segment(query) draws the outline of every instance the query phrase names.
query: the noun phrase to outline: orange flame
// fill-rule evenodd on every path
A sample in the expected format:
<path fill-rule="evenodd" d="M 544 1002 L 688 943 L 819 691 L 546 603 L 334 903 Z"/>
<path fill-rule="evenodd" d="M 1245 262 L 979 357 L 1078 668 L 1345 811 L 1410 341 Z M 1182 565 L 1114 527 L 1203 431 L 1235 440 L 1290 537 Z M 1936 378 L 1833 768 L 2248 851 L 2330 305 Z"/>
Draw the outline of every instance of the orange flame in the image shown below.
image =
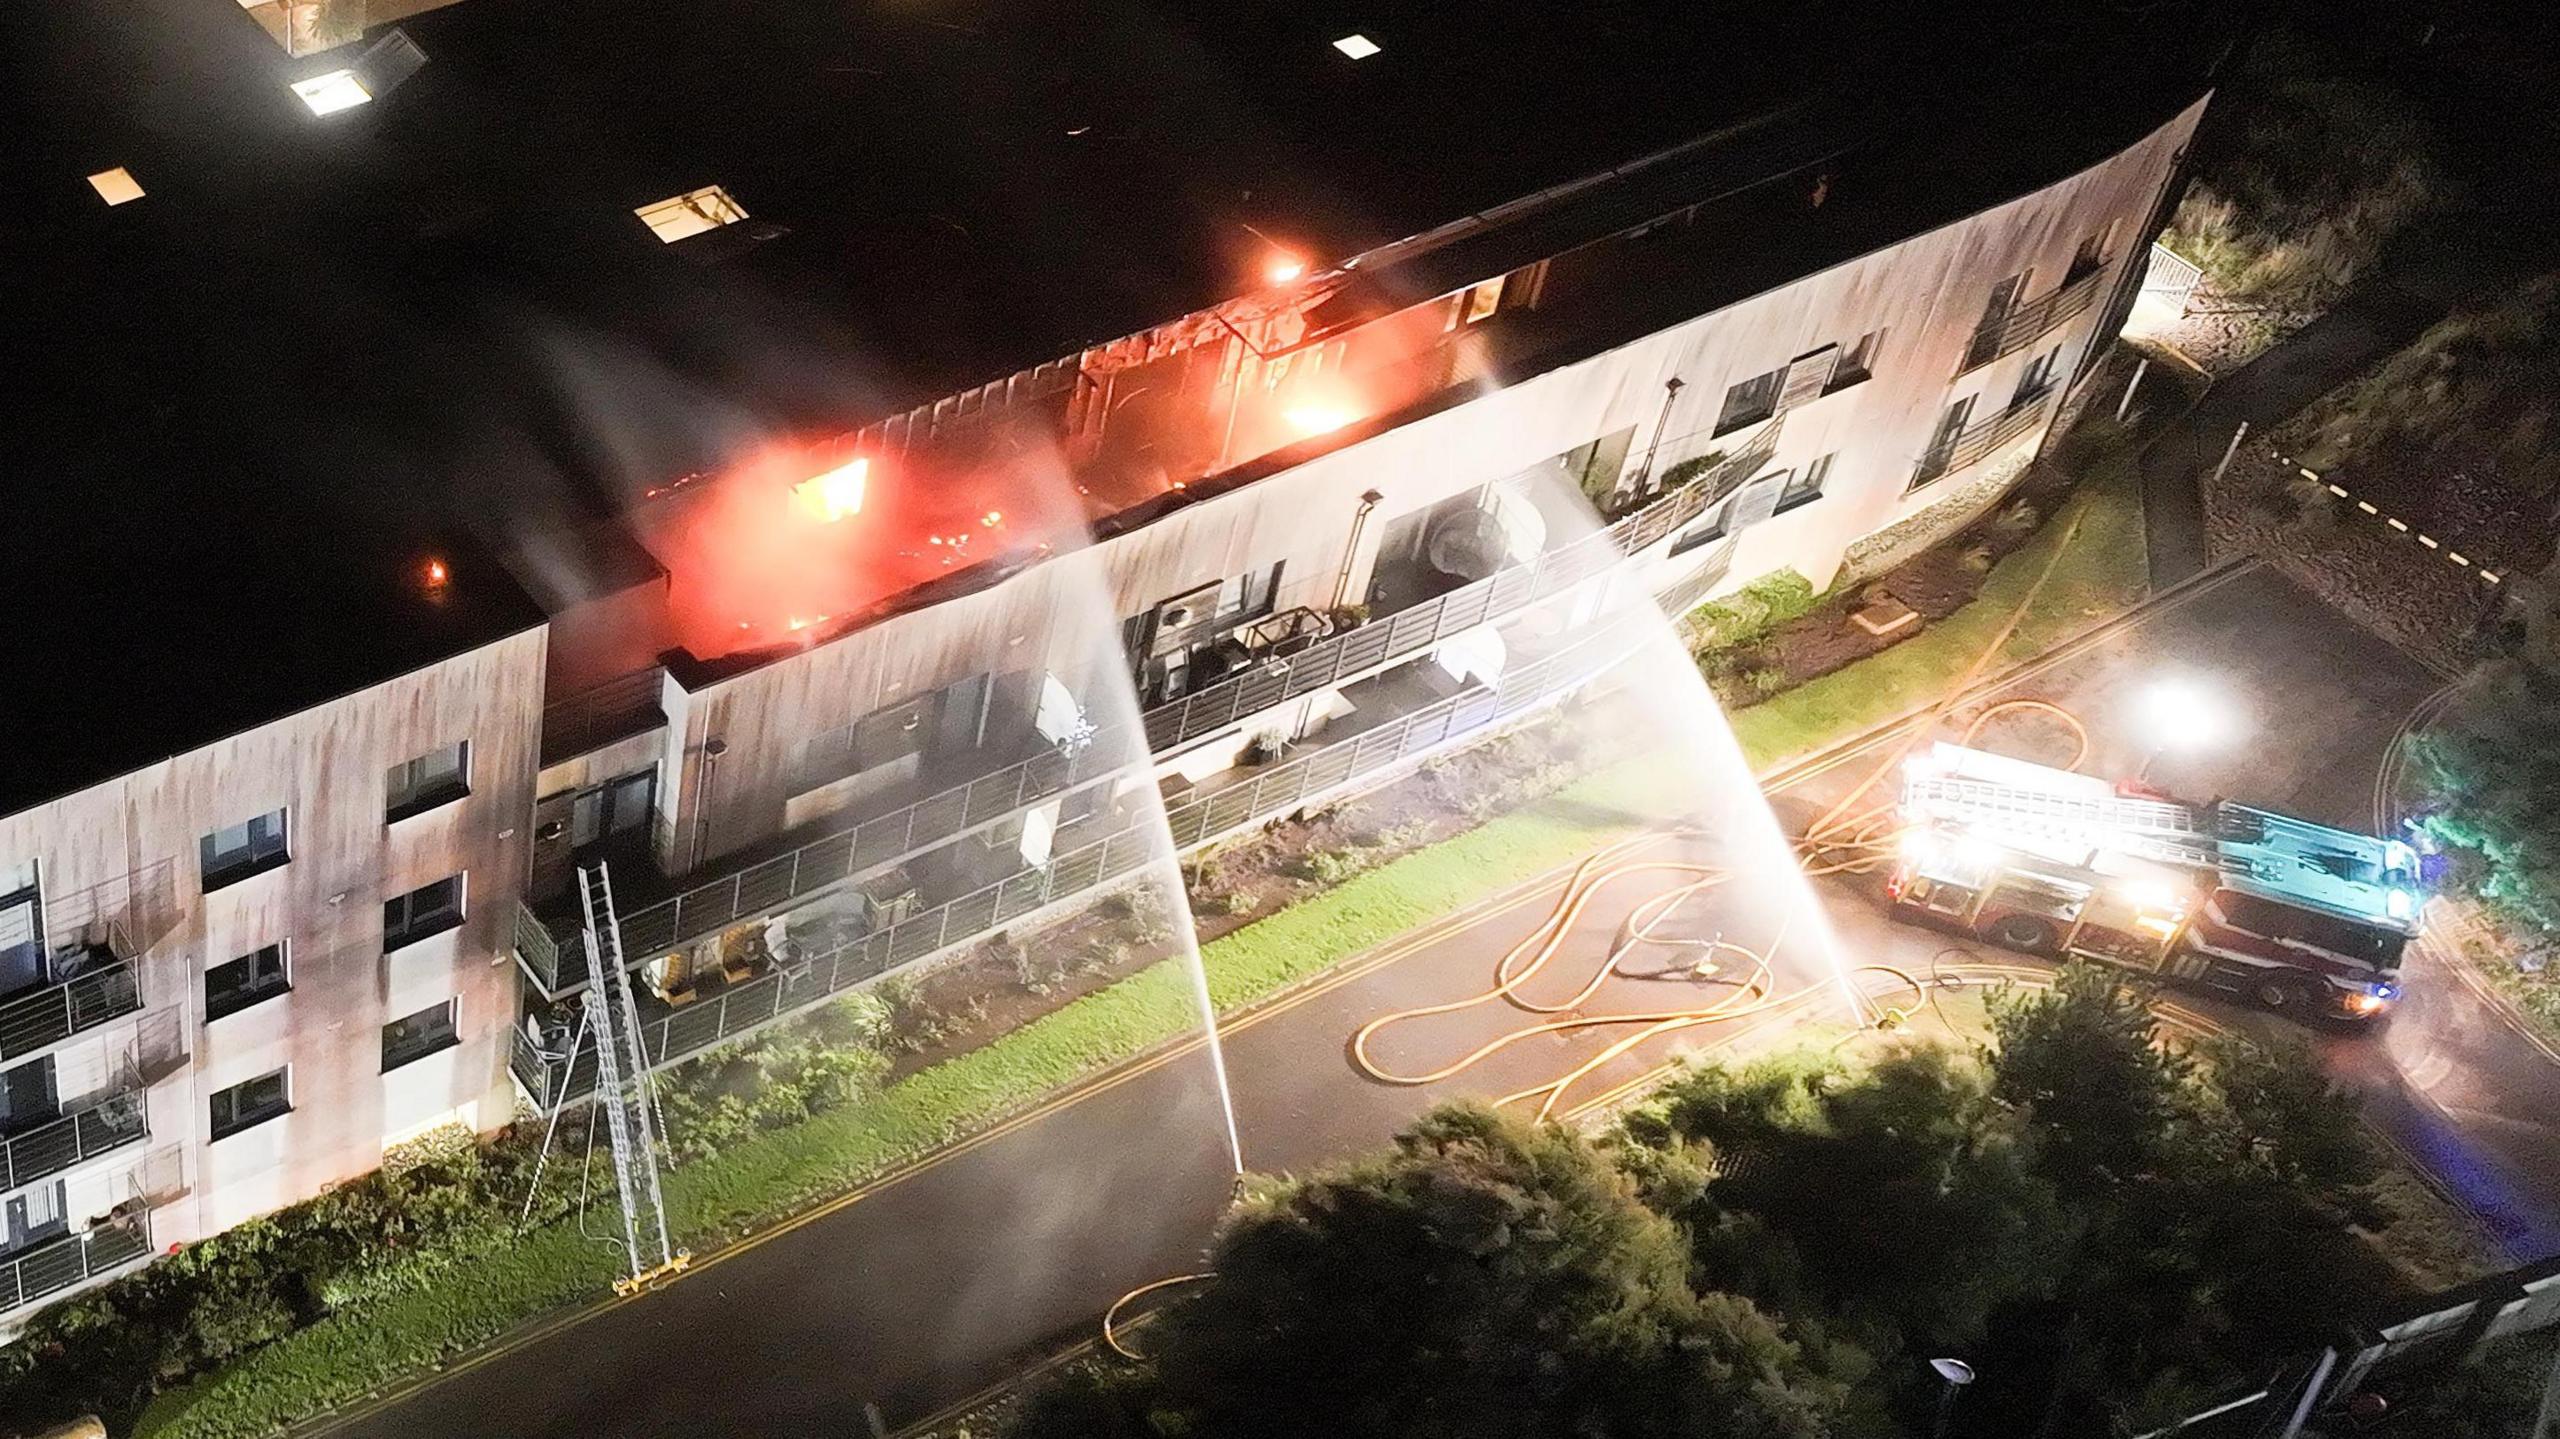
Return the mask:
<path fill-rule="evenodd" d="M 861 511 L 866 494 L 868 458 L 856 458 L 843 465 L 793 486 L 793 495 L 801 507 L 823 523 L 832 523 Z"/>

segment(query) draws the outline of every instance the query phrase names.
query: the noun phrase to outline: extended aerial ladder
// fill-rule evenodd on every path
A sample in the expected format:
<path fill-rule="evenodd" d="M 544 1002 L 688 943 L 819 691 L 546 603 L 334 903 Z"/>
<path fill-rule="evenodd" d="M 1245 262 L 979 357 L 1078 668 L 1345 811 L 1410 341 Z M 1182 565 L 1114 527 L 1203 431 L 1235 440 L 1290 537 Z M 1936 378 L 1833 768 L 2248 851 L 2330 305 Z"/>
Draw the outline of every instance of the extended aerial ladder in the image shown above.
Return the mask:
<path fill-rule="evenodd" d="M 2209 870 L 2218 865 L 2215 830 L 2210 816 L 2185 803 L 2120 795 L 2088 795 L 2038 790 L 1956 776 L 1928 776 L 1907 780 L 1903 801 L 1905 813 L 1913 818 L 1980 826 L 1995 831 L 2065 842 L 2104 836 L 2107 846 L 2162 863 Z"/>
<path fill-rule="evenodd" d="M 602 861 L 579 869 L 584 944 L 590 979 L 583 1030 L 595 1039 L 597 1068 L 595 1102 L 604 1115 L 615 1174 L 629 1274 L 614 1284 L 618 1292 L 631 1293 L 660 1276 L 683 1271 L 689 1264 L 690 1253 L 672 1247 L 659 1177 L 657 1123 L 636 1001 L 625 962 L 608 869 Z"/>

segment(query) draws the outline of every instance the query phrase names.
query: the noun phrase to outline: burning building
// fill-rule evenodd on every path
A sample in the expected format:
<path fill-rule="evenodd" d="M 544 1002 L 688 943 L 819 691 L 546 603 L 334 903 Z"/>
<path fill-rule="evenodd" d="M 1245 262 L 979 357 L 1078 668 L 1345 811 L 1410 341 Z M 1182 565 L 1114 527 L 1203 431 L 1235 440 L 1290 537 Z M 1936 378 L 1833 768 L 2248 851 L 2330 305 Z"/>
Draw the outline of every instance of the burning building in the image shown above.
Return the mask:
<path fill-rule="evenodd" d="M 1823 584 L 1981 513 L 2036 451 L 2126 308 L 2203 104 L 2200 32 L 2183 14 L 2113 15 L 2057 42 L 2023 3 L 1909 34 L 1885 4 L 1733 34 L 1677 7 L 1606 7 L 1558 45 L 1547 6 L 1400 7 L 1349 48 L 1320 12 L 1190 4 L 974 5 L 974 24 L 734 0 L 662 15 L 600 0 L 452 4 L 403 18 L 399 86 L 333 83 L 218 0 L 76 1 L 13 11 L 0 51 L 35 138 L 6 157 L 25 221 L 0 236 L 27 298 L 0 365 L 18 419 L 14 757 L 0 777 L 0 1328 L 61 1294 L 368 1169 L 408 1136 L 584 1098 L 596 1073 L 561 1043 L 587 969 L 576 876 L 608 857 L 647 1064 L 672 1064 L 844 990 L 1089 900 L 1153 855 L 1153 803 L 1184 850 L 1344 793 L 1575 692 L 1626 653 L 1604 616 L 1624 596 L 1676 610 L 1783 567 Z"/>

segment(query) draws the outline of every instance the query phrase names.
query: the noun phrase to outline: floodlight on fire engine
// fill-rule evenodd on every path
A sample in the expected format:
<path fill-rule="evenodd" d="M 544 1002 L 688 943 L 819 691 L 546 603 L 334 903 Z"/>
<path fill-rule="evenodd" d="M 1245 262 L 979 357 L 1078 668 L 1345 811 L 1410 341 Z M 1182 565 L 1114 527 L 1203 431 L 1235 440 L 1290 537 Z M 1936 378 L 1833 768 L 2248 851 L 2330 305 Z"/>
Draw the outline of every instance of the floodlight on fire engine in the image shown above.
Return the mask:
<path fill-rule="evenodd" d="M 1926 866 L 1937 858 L 1941 848 L 1935 834 L 1928 829 L 1915 827 L 1904 831 L 1899 840 L 1898 848 L 1905 862 L 1915 867 Z"/>
<path fill-rule="evenodd" d="M 2386 913 L 2392 918 L 2406 920 L 2415 913 L 2415 901 L 2410 892 L 2394 886 L 2386 891 L 2385 902 Z"/>

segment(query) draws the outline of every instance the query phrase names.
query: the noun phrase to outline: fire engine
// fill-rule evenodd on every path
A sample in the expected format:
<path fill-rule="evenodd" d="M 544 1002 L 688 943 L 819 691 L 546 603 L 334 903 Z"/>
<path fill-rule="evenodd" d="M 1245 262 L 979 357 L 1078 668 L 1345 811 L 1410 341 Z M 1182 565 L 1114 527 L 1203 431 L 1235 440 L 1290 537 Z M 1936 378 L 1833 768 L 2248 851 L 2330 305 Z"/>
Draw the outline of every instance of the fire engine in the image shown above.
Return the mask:
<path fill-rule="evenodd" d="M 1907 762 L 1900 805 L 1899 857 L 1887 886 L 1897 917 L 1975 936 L 2006 948 L 2126 966 L 2170 980 L 2242 994 L 2271 1010 L 2368 1022 L 2385 1014 L 2400 994 L 2399 960 L 2423 906 L 2420 855 L 2405 841 L 2355 833 L 2224 800 L 2193 804 L 2085 775 L 1943 743 Z"/>

